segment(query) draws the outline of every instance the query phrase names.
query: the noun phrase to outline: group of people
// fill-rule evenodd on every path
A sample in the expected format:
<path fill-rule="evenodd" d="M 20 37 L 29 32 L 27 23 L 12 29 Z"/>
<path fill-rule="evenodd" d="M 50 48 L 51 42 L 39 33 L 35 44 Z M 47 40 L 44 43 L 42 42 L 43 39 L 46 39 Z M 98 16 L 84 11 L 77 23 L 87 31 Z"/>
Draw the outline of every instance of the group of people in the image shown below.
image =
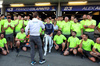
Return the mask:
<path fill-rule="evenodd" d="M 30 20 L 29 16 L 24 16 L 26 17 L 22 18 L 21 15 L 14 15 L 14 20 L 11 20 L 11 15 L 9 14 L 7 15 L 7 19 L 4 19 L 4 15 L 1 15 L 0 18 L 0 52 L 2 54 L 7 55 L 8 52 L 9 54 L 9 45 L 12 52 L 15 46 L 18 53 L 20 50 L 21 49 L 25 51 L 27 51 L 27 47 L 26 44 L 29 40 L 31 42 L 29 42 L 31 49 L 31 57 L 32 63 L 30 64 L 34 65 L 35 64 L 35 60 L 34 58 L 35 54 L 34 49 L 35 49 L 35 45 L 37 45 L 39 49 L 39 54 L 41 62 L 39 63 L 44 63 L 45 61 L 45 59 L 43 59 L 42 46 L 44 49 L 44 56 L 48 55 L 47 54 L 47 48 L 49 43 L 49 52 L 50 54 L 53 46 L 54 46 L 57 51 L 61 50 L 61 55 L 68 56 L 66 55 L 73 54 L 75 57 L 79 51 L 80 55 L 81 53 L 81 58 L 88 57 L 91 61 L 95 62 L 98 58 L 100 63 L 100 38 L 97 38 L 95 43 L 94 41 L 94 29 L 96 26 L 96 20 L 92 19 L 92 15 L 88 14 L 89 15 L 84 14 L 83 17 L 83 21 L 82 19 L 79 23 L 77 18 L 73 15 L 72 15 L 70 20 L 67 16 L 63 18 L 63 16 L 60 16 L 54 19 L 53 19 L 50 17 L 46 18 L 43 22 L 42 20 L 37 13 L 32 14 L 34 15 L 32 20 Z M 100 22 L 97 27 L 98 30 L 100 30 Z M 30 38 L 27 38 L 27 36 L 30 36 Z M 40 36 L 40 37 L 37 36 L 41 35 Z M 38 31 L 39 29 L 39 33 Z"/>

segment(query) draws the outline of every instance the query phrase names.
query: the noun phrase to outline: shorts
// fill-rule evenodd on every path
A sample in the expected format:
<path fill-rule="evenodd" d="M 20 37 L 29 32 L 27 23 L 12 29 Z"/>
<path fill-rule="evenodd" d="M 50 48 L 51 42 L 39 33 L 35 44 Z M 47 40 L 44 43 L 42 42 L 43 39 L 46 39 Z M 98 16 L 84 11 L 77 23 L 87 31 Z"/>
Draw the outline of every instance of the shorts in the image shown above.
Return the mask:
<path fill-rule="evenodd" d="M 40 35 L 41 40 L 43 41 L 44 35 Z"/>
<path fill-rule="evenodd" d="M 58 48 L 62 48 L 62 44 L 56 44 L 60 47 Z M 54 47 L 56 46 L 55 44 Z"/>
<path fill-rule="evenodd" d="M 2 53 L 2 49 L 0 47 L 0 53 Z"/>
<path fill-rule="evenodd" d="M 8 41 L 14 42 L 13 41 L 14 37 L 13 39 L 13 33 L 11 34 L 5 35 L 5 36 L 7 40 Z"/>
<path fill-rule="evenodd" d="M 83 49 L 83 53 L 87 56 L 89 57 L 93 57 L 90 53 L 90 51 L 87 51 Z"/>
<path fill-rule="evenodd" d="M 70 53 L 70 49 L 74 49 L 73 50 L 76 48 L 69 48 L 68 50 Z M 77 51 L 77 48 L 76 49 Z"/>
<path fill-rule="evenodd" d="M 20 42 L 20 48 L 25 47 L 25 44 L 27 43 Z"/>

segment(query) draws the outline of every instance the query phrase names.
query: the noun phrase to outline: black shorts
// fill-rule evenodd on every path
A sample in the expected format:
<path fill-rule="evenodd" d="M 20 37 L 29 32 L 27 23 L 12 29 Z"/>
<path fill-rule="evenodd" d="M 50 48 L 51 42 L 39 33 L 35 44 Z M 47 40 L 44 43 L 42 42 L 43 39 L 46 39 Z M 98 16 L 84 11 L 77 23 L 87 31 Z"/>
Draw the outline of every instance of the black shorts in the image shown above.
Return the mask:
<path fill-rule="evenodd" d="M 70 49 L 74 49 L 72 50 L 76 49 L 77 51 L 77 48 L 69 48 L 68 50 L 70 53 Z"/>
<path fill-rule="evenodd" d="M 87 56 L 89 57 L 93 57 L 90 53 L 90 51 L 87 51 L 83 49 L 83 53 Z"/>
<path fill-rule="evenodd" d="M 43 41 L 44 35 L 40 35 L 41 40 Z"/>
<path fill-rule="evenodd" d="M 2 53 L 2 49 L 0 47 L 0 53 Z"/>
<path fill-rule="evenodd" d="M 13 39 L 13 33 L 11 34 L 5 35 L 5 36 L 7 40 L 8 41 L 14 42 L 13 41 L 14 37 Z"/>
<path fill-rule="evenodd" d="M 62 48 L 62 44 L 56 44 L 60 47 L 58 48 Z"/>
<path fill-rule="evenodd" d="M 20 46 L 21 48 L 26 46 L 24 45 L 27 43 L 20 42 Z"/>

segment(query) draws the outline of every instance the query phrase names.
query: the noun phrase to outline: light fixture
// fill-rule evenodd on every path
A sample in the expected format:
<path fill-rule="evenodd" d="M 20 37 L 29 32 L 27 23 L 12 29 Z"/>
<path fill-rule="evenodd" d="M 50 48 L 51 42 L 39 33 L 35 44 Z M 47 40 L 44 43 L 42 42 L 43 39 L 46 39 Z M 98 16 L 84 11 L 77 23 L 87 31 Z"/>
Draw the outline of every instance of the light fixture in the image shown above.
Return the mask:
<path fill-rule="evenodd" d="M 45 12 L 41 12 L 44 14 L 45 14 Z"/>
<path fill-rule="evenodd" d="M 23 7 L 25 5 L 21 3 L 17 4 L 18 3 L 14 4 L 10 4 L 11 7 Z"/>
<path fill-rule="evenodd" d="M 2 8 L 2 5 L 0 5 L 0 8 Z"/>
<path fill-rule="evenodd" d="M 70 1 L 69 0 L 68 5 L 82 5 L 87 4 L 87 1 Z"/>
<path fill-rule="evenodd" d="M 74 13 L 77 14 L 78 14 L 78 12 Z"/>
<path fill-rule="evenodd" d="M 0 1 L 0 6 L 3 2 L 4 1 Z"/>
<path fill-rule="evenodd" d="M 42 3 L 35 3 L 35 6 L 50 6 L 51 5 L 50 2 L 46 2 Z"/>

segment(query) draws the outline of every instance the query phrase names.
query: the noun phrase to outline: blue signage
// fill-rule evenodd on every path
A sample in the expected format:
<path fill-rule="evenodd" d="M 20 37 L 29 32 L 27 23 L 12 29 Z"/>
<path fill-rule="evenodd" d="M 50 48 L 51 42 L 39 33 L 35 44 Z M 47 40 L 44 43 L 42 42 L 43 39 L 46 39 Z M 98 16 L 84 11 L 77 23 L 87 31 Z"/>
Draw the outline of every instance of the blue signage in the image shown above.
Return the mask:
<path fill-rule="evenodd" d="M 12 7 L 6 8 L 6 11 L 9 12 L 20 12 L 33 11 L 56 11 L 56 7 L 50 6 L 42 6 L 44 7 L 40 6 L 42 7 Z"/>
<path fill-rule="evenodd" d="M 62 11 L 100 11 L 100 5 L 87 5 L 83 6 L 64 6 L 62 7 Z"/>

